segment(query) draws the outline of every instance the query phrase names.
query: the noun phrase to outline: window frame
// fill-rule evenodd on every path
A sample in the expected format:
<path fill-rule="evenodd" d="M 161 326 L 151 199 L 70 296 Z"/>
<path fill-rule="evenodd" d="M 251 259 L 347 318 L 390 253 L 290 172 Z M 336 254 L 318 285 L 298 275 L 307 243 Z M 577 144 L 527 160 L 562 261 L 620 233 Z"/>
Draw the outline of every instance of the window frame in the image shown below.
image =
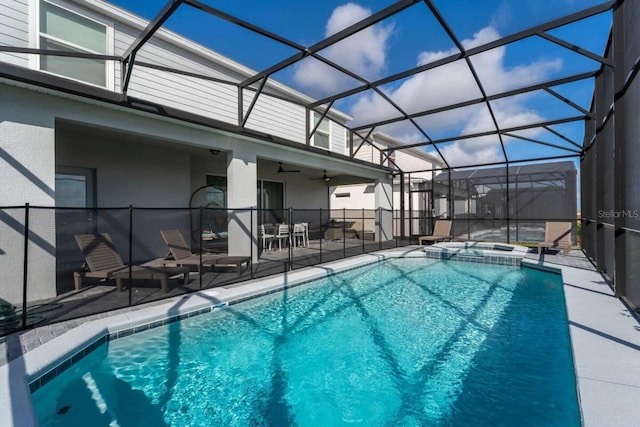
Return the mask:
<path fill-rule="evenodd" d="M 331 151 L 332 147 L 332 120 L 325 116 L 322 122 L 326 122 L 328 125 L 328 131 L 322 130 L 320 125 L 317 127 L 312 137 L 312 141 L 311 142 L 314 147 L 329 151 Z M 326 136 L 328 140 L 328 146 L 326 147 L 316 144 L 316 135 L 321 134 Z M 316 128 L 316 119 L 321 119 L 322 115 L 314 111 L 312 113 L 312 120 L 313 128 Z"/>
<path fill-rule="evenodd" d="M 43 37 L 52 42 L 64 45 L 72 49 L 76 49 L 88 53 L 113 55 L 114 49 L 114 26 L 113 22 L 102 18 L 96 14 L 86 10 L 80 11 L 78 6 L 54 0 L 32 0 L 30 4 L 30 45 L 34 48 L 41 49 L 41 38 Z M 105 53 L 93 51 L 73 43 L 47 34 L 42 32 L 40 19 L 41 7 L 42 2 L 53 6 L 105 27 L 105 36 L 106 42 L 105 49 Z M 30 67 L 40 72 L 60 77 L 96 87 L 113 91 L 115 88 L 115 66 L 114 61 L 105 60 L 105 84 L 104 86 L 87 81 L 45 70 L 41 68 L 41 55 L 30 55 Z"/>

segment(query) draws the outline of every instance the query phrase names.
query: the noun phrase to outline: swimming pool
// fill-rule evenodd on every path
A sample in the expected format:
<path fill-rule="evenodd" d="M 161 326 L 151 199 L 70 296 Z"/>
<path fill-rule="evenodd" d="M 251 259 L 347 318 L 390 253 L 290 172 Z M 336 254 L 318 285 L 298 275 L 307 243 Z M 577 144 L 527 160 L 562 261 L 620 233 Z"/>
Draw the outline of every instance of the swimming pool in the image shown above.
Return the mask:
<path fill-rule="evenodd" d="M 418 259 L 396 259 L 365 267 L 252 300 L 104 344 L 32 394 L 41 425 L 174 425 L 178 426 L 213 425 L 553 425 L 565 426 L 580 425 L 574 373 L 560 276 L 532 269 Z"/>

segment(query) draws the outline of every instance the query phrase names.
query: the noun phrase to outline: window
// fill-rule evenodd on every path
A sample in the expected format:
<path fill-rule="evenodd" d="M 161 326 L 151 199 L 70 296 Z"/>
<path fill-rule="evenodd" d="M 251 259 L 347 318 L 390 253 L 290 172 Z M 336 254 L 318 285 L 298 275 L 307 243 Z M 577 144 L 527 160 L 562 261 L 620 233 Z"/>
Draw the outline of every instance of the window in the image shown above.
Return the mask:
<path fill-rule="evenodd" d="M 41 0 L 39 19 L 39 41 L 41 49 L 60 50 L 66 51 L 99 54 L 107 54 L 107 26 L 47 2 Z M 104 87 L 107 87 L 107 64 L 105 60 L 87 59 L 40 55 L 40 69 L 46 71 Z"/>
<path fill-rule="evenodd" d="M 262 180 L 257 180 L 257 205 L 258 209 L 277 209 L 282 210 L 284 206 L 284 184 L 281 182 L 277 182 Z M 207 207 L 212 208 L 227 208 L 228 195 L 227 194 L 227 176 L 206 175 L 206 181 L 208 186 L 206 190 L 206 197 Z"/>
<path fill-rule="evenodd" d="M 330 138 L 331 124 L 329 120 L 325 118 L 321 122 L 313 136 L 313 145 L 316 147 L 325 149 L 330 150 Z M 316 112 L 314 112 L 314 126 L 319 122 L 322 116 Z"/>
<path fill-rule="evenodd" d="M 55 182 L 55 203 L 56 207 L 73 207 L 78 208 L 93 207 L 95 204 L 95 170 L 91 169 L 64 167 L 56 167 Z"/>
<path fill-rule="evenodd" d="M 284 207 L 284 184 L 281 182 L 277 182 L 262 180 L 258 181 L 258 208 L 263 209 L 277 209 L 282 210 Z"/>
<path fill-rule="evenodd" d="M 284 208 L 284 183 L 264 180 L 259 180 L 257 184 L 257 206 L 259 210 L 258 214 L 259 214 L 258 220 L 260 224 L 273 223 L 280 223 L 285 221 L 286 215 Z"/>
<path fill-rule="evenodd" d="M 224 176 L 207 175 L 206 179 L 207 183 L 206 195 L 207 207 L 214 208 L 227 208 L 227 178 Z"/>

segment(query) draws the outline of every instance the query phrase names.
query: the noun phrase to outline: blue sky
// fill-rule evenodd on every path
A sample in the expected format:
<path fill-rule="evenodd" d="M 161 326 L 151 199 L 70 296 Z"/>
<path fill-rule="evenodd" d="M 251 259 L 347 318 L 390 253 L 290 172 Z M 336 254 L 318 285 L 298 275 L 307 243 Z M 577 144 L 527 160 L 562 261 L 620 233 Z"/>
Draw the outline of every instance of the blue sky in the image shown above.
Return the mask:
<path fill-rule="evenodd" d="M 319 53 L 327 58 L 370 80 L 376 80 L 457 52 L 454 45 L 422 2 Z M 331 34 L 388 6 L 392 1 L 369 0 L 361 2 L 276 0 L 266 1 L 246 0 L 226 1 L 204 0 L 203 2 L 282 36 L 303 46 L 310 46 Z M 556 0 L 552 2 L 536 0 L 438 0 L 433 2 L 465 47 L 476 46 L 601 3 L 594 0 Z M 600 68 L 597 62 L 543 39 L 535 37 L 471 57 L 472 62 L 488 93 L 495 93 Z M 293 54 L 295 50 L 187 6 L 182 5 L 165 25 L 169 29 L 206 46 L 258 71 L 262 70 Z M 462 61 L 385 85 L 383 91 L 407 112 L 416 112 L 479 97 L 479 92 L 466 65 Z M 537 92 L 490 103 L 499 125 L 513 126 L 581 114 L 545 91 Z M 308 59 L 271 76 L 277 80 L 313 97 L 321 98 L 362 84 L 312 59 Z M 493 124 L 486 105 L 478 106 L 422 118 L 418 121 L 432 139 L 448 138 L 491 129 Z M 441 151 L 452 166 L 504 160 L 497 136 L 440 144 Z M 610 13 L 606 13 L 549 32 L 553 35 L 597 54 L 603 53 L 610 24 Z M 353 126 L 400 115 L 371 90 L 337 102 L 335 106 L 354 117 Z M 505 146 L 510 160 L 566 154 L 566 151 L 515 139 L 505 138 Z M 593 90 L 593 81 L 584 81 L 554 88 L 557 92 L 587 109 Z M 113 0 L 111 2 L 148 19 L 152 18 L 164 4 L 165 0 Z M 425 137 L 409 124 L 402 122 L 378 129 L 408 143 L 423 142 Z M 572 146 L 551 132 L 538 129 L 518 132 L 521 136 L 567 147 Z M 552 127 L 578 143 L 582 144 L 583 122 Z M 438 155 L 431 147 L 428 152 Z"/>

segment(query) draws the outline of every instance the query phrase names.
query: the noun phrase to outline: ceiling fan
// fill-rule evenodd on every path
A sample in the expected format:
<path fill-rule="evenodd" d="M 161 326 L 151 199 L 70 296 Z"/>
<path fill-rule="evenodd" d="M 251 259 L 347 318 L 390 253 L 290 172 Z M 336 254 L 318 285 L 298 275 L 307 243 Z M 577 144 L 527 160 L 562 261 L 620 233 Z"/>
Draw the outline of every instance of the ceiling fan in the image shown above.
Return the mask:
<path fill-rule="evenodd" d="M 283 173 L 299 173 L 302 171 L 300 170 L 284 170 L 281 162 L 279 162 L 278 161 L 279 167 L 276 173 L 278 174 Z"/>
<path fill-rule="evenodd" d="M 332 178 L 327 175 L 326 170 L 323 170 L 323 174 L 322 177 L 315 178 L 311 178 L 311 180 L 321 180 L 325 182 L 329 182 Z"/>

